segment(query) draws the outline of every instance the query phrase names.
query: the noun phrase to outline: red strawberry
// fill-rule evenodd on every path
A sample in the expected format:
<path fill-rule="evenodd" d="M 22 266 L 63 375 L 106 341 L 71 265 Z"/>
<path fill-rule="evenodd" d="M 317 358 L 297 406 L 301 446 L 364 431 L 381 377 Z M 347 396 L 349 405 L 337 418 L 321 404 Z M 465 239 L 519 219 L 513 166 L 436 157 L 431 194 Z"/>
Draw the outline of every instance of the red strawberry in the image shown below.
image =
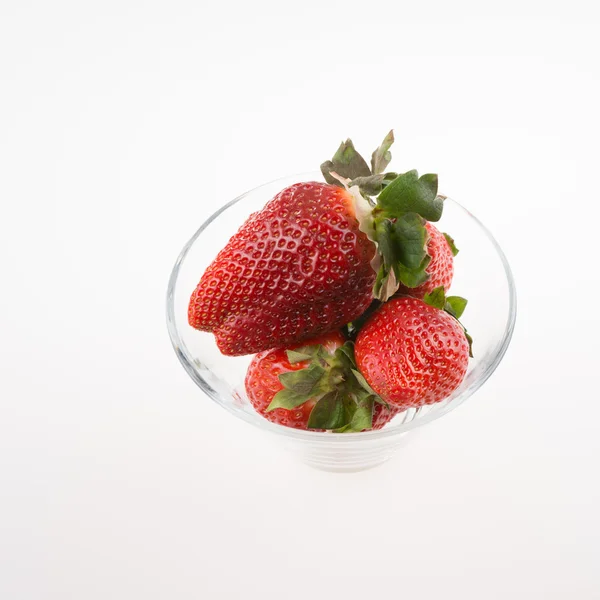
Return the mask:
<path fill-rule="evenodd" d="M 376 250 L 365 234 L 359 231 L 350 194 L 342 188 L 322 183 L 297 183 L 279 193 L 259 212 L 254 214 L 232 238 L 205 272 L 191 298 L 189 309 L 189 324 L 197 329 L 213 332 L 221 353 L 229 355 L 247 354 L 275 347 L 283 347 L 338 328 L 360 315 L 369 306 L 375 274 L 370 265 Z"/>
<path fill-rule="evenodd" d="M 370 386 L 380 397 L 391 405 L 403 409 L 439 402 L 450 395 L 460 384 L 466 374 L 470 350 L 470 339 L 457 319 L 440 308 L 444 307 L 458 317 L 466 305 L 466 300 L 456 297 L 444 298 L 443 287 L 424 297 L 426 301 L 410 297 L 396 297 L 383 305 L 368 321 L 359 333 L 355 348 L 356 362 L 360 371 Z"/>
<path fill-rule="evenodd" d="M 424 295 L 431 292 L 439 286 L 443 286 L 446 292 L 450 289 L 454 270 L 454 257 L 458 251 L 454 246 L 452 238 L 442 233 L 432 224 L 428 222 L 425 225 L 428 235 L 427 248 L 427 254 L 432 258 L 425 270 L 429 277 L 427 281 L 415 288 L 411 288 L 401 285 L 399 291 L 403 294 L 407 294 L 422 299 Z"/>
<path fill-rule="evenodd" d="M 270 421 L 285 426 L 300 429 L 308 429 L 309 419 L 317 401 L 333 390 L 329 386 L 328 376 L 332 373 L 331 369 L 342 369 L 344 376 L 335 384 L 345 391 L 350 393 L 363 392 L 346 368 L 342 368 L 335 356 L 336 350 L 344 346 L 345 340 L 338 331 L 310 340 L 310 346 L 300 347 L 296 346 L 287 350 L 275 349 L 262 352 L 254 357 L 247 372 L 245 386 L 249 400 L 257 412 Z M 310 397 L 298 405 L 287 408 L 275 408 L 269 411 L 269 407 L 278 393 L 285 392 L 283 382 L 278 378 L 282 374 L 307 371 L 313 359 L 307 355 L 307 360 L 293 360 L 303 358 L 303 352 L 322 347 L 323 355 L 318 358 L 319 364 L 323 365 L 323 358 L 330 363 L 323 382 L 316 386 L 314 397 Z M 372 429 L 380 429 L 398 413 L 397 409 L 388 407 L 370 400 L 369 411 L 372 406 Z M 340 422 L 338 429 L 346 426 L 347 430 L 352 430 L 347 423 Z M 297 355 L 289 354 L 288 350 L 298 350 Z M 323 431 L 325 428 L 311 427 L 312 430 Z M 352 379 L 344 382 L 344 377 Z M 298 385 L 298 379 L 292 382 Z M 354 399 L 350 402 L 354 407 Z M 289 385 L 289 380 L 285 382 Z"/>
<path fill-rule="evenodd" d="M 308 418 L 312 409 L 316 403 L 316 399 L 309 399 L 303 404 L 293 409 L 278 408 L 267 413 L 267 409 L 276 394 L 285 388 L 278 378 L 279 374 L 305 369 L 311 360 L 294 363 L 290 363 L 285 349 L 273 349 L 258 353 L 253 359 L 248 369 L 245 381 L 245 385 L 248 397 L 255 410 L 270 421 L 278 424 L 300 429 L 307 429 Z M 337 330 L 330 333 L 311 340 L 310 344 L 322 344 L 329 354 L 333 354 L 337 348 L 341 347 L 345 342 L 344 338 Z"/>
<path fill-rule="evenodd" d="M 390 405 L 386 406 L 380 403 L 375 403 L 373 409 L 373 418 L 372 429 L 377 430 L 381 429 L 399 413 L 403 411 L 402 410 Z"/>

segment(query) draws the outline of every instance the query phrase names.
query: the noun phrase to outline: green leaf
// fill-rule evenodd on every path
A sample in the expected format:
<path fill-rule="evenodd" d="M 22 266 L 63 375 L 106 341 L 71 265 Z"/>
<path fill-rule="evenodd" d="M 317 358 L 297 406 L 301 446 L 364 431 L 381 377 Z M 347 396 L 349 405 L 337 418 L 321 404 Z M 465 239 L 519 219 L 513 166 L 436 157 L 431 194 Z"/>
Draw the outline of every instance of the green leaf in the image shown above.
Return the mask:
<path fill-rule="evenodd" d="M 352 369 L 352 373 L 353 373 L 359 385 L 366 391 L 370 394 L 372 395 L 376 395 L 376 394 L 370 386 L 362 374 L 356 369 Z"/>
<path fill-rule="evenodd" d="M 310 393 L 302 395 L 287 389 L 283 389 L 276 394 L 273 398 L 267 409 L 267 413 L 278 408 L 289 409 L 293 409 L 305 403 L 305 402 L 314 396 Z"/>
<path fill-rule="evenodd" d="M 352 432 L 351 427 L 350 429 L 350 424 L 348 424 L 342 427 L 338 428 L 337 428 L 333 430 L 332 429 L 333 433 L 348 433 Z"/>
<path fill-rule="evenodd" d="M 358 401 L 350 421 L 346 426 L 335 430 L 336 433 L 341 433 L 360 432 L 372 429 L 373 419 L 373 406 L 374 408 L 373 396 L 366 396 L 365 398 Z"/>
<path fill-rule="evenodd" d="M 294 364 L 312 359 L 313 355 L 308 353 L 303 352 L 300 348 L 296 350 L 286 350 L 286 354 L 290 364 Z"/>
<path fill-rule="evenodd" d="M 375 299 L 380 299 L 381 291 L 384 283 L 388 275 L 388 269 L 382 264 L 377 273 L 376 278 L 373 289 L 373 295 Z"/>
<path fill-rule="evenodd" d="M 440 285 L 431 292 L 424 295 L 423 301 L 427 304 L 433 307 L 441 310 L 444 309 L 446 302 L 444 287 Z"/>
<path fill-rule="evenodd" d="M 279 375 L 279 379 L 283 386 L 287 389 L 294 392 L 299 395 L 304 395 L 313 393 L 317 389 L 317 385 L 321 379 L 325 372 L 324 368 L 317 364 L 311 364 L 308 368 L 295 371 L 286 372 Z"/>
<path fill-rule="evenodd" d="M 341 144 L 331 161 L 324 162 L 321 166 L 321 171 L 326 181 L 332 185 L 342 186 L 340 181 L 331 176 L 332 171 L 345 178 L 353 180 L 359 177 L 367 177 L 371 175 L 369 167 L 361 155 L 356 150 L 351 140 L 349 139 Z"/>
<path fill-rule="evenodd" d="M 374 299 L 384 302 L 394 295 L 398 289 L 402 279 L 401 273 L 405 271 L 407 281 L 413 269 L 409 269 L 401 264 L 400 260 L 401 250 L 395 224 L 392 220 L 381 217 L 375 221 L 376 227 L 374 239 L 377 243 L 378 253 L 375 260 L 371 262 L 372 267 L 377 270 L 377 274 L 373 290 Z M 426 280 L 429 276 L 424 272 L 418 280 Z M 424 270 L 428 263 L 423 263 Z"/>
<path fill-rule="evenodd" d="M 443 233 L 444 236 L 452 252 L 453 256 L 455 256 L 459 253 L 459 249 L 456 246 L 454 240 L 449 234 L 445 233 Z"/>
<path fill-rule="evenodd" d="M 351 362 L 353 363 L 355 362 L 354 351 L 354 343 L 351 341 L 347 341 L 336 351 L 342 352 L 347 355 Z"/>
<path fill-rule="evenodd" d="M 399 279 L 395 274 L 399 269 L 399 262 L 392 265 L 393 269 L 389 269 L 383 265 L 382 266 L 383 271 L 379 273 L 375 283 L 373 292 L 374 298 L 382 302 L 385 302 L 395 294 L 399 287 Z M 378 276 L 381 274 L 381 278 Z"/>
<path fill-rule="evenodd" d="M 348 138 L 345 142 L 341 143 L 332 160 L 334 165 L 347 167 L 349 174 L 341 173 L 338 174 L 352 178 L 359 176 L 366 176 L 372 174 L 367 164 L 360 154 L 356 150 L 351 140 Z"/>
<path fill-rule="evenodd" d="M 383 188 L 386 177 L 383 173 L 382 174 L 374 175 L 358 177 L 351 181 L 350 186 L 357 185 L 363 193 L 372 196 L 379 194 Z"/>
<path fill-rule="evenodd" d="M 386 218 L 379 218 L 376 223 L 376 237 L 378 245 L 378 251 L 383 259 L 383 264 L 378 273 L 374 287 L 374 298 L 385 301 L 396 292 L 400 283 L 412 288 L 422 284 L 429 279 L 426 269 L 431 259 L 426 253 L 426 245 L 427 233 L 422 218 L 414 212 L 399 219 L 395 223 Z"/>
<path fill-rule="evenodd" d="M 473 357 L 473 353 L 472 349 L 473 343 L 473 339 L 467 331 L 465 328 L 465 335 L 467 339 L 469 346 L 469 355 L 472 359 Z"/>
<path fill-rule="evenodd" d="M 383 189 L 378 198 L 378 208 L 382 210 L 386 217 L 397 218 L 406 213 L 415 212 L 428 221 L 438 221 L 441 217 L 443 210 L 443 198 L 437 195 L 438 176 L 430 173 L 419 177 L 417 170 L 412 170 L 397 177 Z"/>
<path fill-rule="evenodd" d="M 397 219 L 395 226 L 395 234 L 398 252 L 397 255 L 398 260 L 408 269 L 417 269 L 421 264 L 426 254 L 427 240 L 428 236 L 424 219 L 416 213 L 408 213 Z"/>
<path fill-rule="evenodd" d="M 450 296 L 446 298 L 444 310 L 456 319 L 460 319 L 467 305 L 468 301 L 464 298 L 457 296 Z"/>
<path fill-rule="evenodd" d="M 348 340 L 347 342 L 336 350 L 334 356 L 336 360 L 345 372 L 349 371 L 355 367 L 354 348 L 354 344 Z"/>
<path fill-rule="evenodd" d="M 340 392 L 336 391 L 324 395 L 315 405 L 309 417 L 307 426 L 311 429 L 323 429 L 328 430 L 341 428 L 348 424 L 349 420 L 343 396 Z"/>
<path fill-rule="evenodd" d="M 390 219 L 385 218 L 377 221 L 376 224 L 376 237 L 378 245 L 378 250 L 382 257 L 383 257 L 384 263 L 389 269 L 398 261 L 398 252 L 397 241 L 395 233 L 395 226 Z"/>
<path fill-rule="evenodd" d="M 379 396 L 375 395 L 377 396 L 374 396 L 374 402 L 381 405 L 385 407 L 389 410 L 391 410 L 391 407 L 389 403 L 384 400 Z"/>
<path fill-rule="evenodd" d="M 372 173 L 376 175 L 382 173 L 390 163 L 391 159 L 391 153 L 389 150 L 394 141 L 393 129 L 391 130 L 384 139 L 381 145 L 373 152 L 371 160 L 371 167 Z"/>
<path fill-rule="evenodd" d="M 399 264 L 398 267 L 398 279 L 403 285 L 409 288 L 414 288 L 419 286 L 428 281 L 429 275 L 426 270 L 431 260 L 430 255 L 426 255 L 420 265 L 415 269 L 409 269 L 403 265 Z"/>

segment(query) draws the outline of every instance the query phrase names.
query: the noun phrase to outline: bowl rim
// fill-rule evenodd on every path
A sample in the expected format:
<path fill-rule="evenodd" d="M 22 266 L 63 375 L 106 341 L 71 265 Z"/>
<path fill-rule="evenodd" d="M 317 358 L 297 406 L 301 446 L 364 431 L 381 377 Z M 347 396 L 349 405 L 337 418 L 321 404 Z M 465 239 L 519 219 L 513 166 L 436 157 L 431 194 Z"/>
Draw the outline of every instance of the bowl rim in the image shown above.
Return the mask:
<path fill-rule="evenodd" d="M 198 372 L 196 364 L 180 334 L 175 319 L 175 291 L 180 268 L 193 245 L 202 233 L 216 218 L 250 194 L 264 187 L 296 178 L 299 182 L 318 180 L 321 174 L 315 171 L 309 171 L 277 178 L 249 189 L 226 203 L 211 215 L 198 229 L 183 247 L 176 260 L 169 278 L 166 297 L 166 306 L 167 328 L 173 348 L 181 364 L 190 377 L 206 395 L 219 405 L 235 416 L 257 427 L 285 437 L 292 438 L 313 443 L 339 444 L 371 441 L 400 435 L 436 420 L 458 407 L 479 389 L 490 377 L 496 369 L 507 351 L 515 328 L 517 309 L 517 297 L 514 277 L 507 259 L 502 249 L 487 227 L 465 207 L 450 197 L 446 197 L 446 202 L 450 201 L 472 218 L 490 241 L 501 261 L 508 282 L 509 304 L 508 317 L 504 332 L 495 355 L 478 378 L 466 388 L 458 391 L 458 394 L 437 411 L 431 411 L 422 417 L 399 424 L 394 427 L 355 433 L 333 434 L 329 432 L 318 432 L 291 428 L 279 425 L 253 414 L 238 410 L 221 401 L 219 392 L 213 389 Z"/>

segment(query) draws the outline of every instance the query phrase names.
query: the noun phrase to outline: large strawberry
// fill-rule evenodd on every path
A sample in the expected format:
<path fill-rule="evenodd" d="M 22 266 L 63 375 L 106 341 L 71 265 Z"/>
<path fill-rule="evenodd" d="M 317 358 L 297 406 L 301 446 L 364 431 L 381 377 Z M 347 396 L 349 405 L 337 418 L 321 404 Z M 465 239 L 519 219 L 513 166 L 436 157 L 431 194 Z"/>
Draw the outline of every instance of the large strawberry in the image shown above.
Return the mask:
<path fill-rule="evenodd" d="M 355 347 L 356 362 L 360 371 L 372 389 L 385 401 L 398 408 L 404 409 L 438 402 L 449 396 L 461 383 L 467 370 L 470 348 L 470 338 L 458 320 L 466 305 L 466 301 L 459 297 L 445 297 L 443 288 L 439 287 L 430 294 L 425 295 L 424 300 L 406 296 L 395 297 L 383 305 L 371 316 L 358 335 Z"/>
<path fill-rule="evenodd" d="M 324 183 L 311 182 L 296 184 L 280 192 L 258 213 L 254 214 L 231 239 L 205 272 L 191 298 L 189 309 L 189 324 L 198 329 L 213 332 L 221 353 L 229 355 L 249 354 L 275 347 L 283 347 L 338 328 L 360 315 L 370 304 L 375 274 L 370 265 L 375 253 L 375 247 L 365 234 L 359 230 L 351 195 L 342 188 Z"/>
<path fill-rule="evenodd" d="M 352 354 L 352 344 L 345 341 L 339 332 L 335 331 L 309 341 L 307 346 L 264 351 L 254 357 L 247 372 L 245 384 L 248 397 L 256 411 L 271 422 L 298 429 L 349 431 L 362 431 L 368 429 L 380 429 L 398 413 L 397 409 L 385 405 L 369 390 L 356 370 Z"/>
<path fill-rule="evenodd" d="M 416 290 L 428 281 L 436 282 L 437 269 L 433 250 L 435 237 L 427 227 L 427 222 L 440 219 L 444 198 L 437 195 L 437 175 L 419 176 L 415 170 L 404 174 L 382 173 L 391 158 L 389 149 L 394 137 L 390 133 L 373 155 L 370 168 L 348 140 L 340 146 L 333 159 L 320 166 L 327 183 L 298 183 L 280 192 L 260 211 L 252 215 L 221 251 L 203 275 L 190 300 L 188 317 L 190 325 L 200 330 L 212 332 L 222 353 L 229 355 L 249 354 L 276 347 L 285 347 L 338 328 L 360 316 L 375 297 L 385 301 L 402 286 Z M 370 197 L 379 194 L 375 203 Z M 451 264 L 444 277 L 452 272 Z"/>

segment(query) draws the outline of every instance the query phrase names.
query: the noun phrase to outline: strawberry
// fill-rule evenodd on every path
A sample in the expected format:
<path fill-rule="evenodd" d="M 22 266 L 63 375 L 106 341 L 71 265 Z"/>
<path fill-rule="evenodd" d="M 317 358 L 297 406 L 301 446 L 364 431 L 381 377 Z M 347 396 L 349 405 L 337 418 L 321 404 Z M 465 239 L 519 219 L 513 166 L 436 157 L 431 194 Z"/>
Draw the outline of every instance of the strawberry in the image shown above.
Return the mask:
<path fill-rule="evenodd" d="M 316 402 L 314 398 L 309 399 L 303 404 L 292 409 L 279 408 L 266 412 L 274 396 L 284 388 L 278 377 L 283 373 L 288 373 L 305 369 L 308 365 L 309 361 L 290 362 L 285 349 L 273 349 L 258 353 L 253 359 L 248 369 L 245 382 L 246 389 L 249 400 L 257 412 L 270 421 L 285 426 L 301 429 L 306 429 L 310 413 Z M 322 345 L 327 353 L 331 355 L 346 342 L 344 338 L 339 332 L 335 331 L 314 339 L 309 343 Z M 291 351 L 299 346 L 294 346 Z"/>
<path fill-rule="evenodd" d="M 191 298 L 188 313 L 190 325 L 196 329 L 213 332 L 221 353 L 229 355 L 249 354 L 275 347 L 283 347 L 338 328 L 360 315 L 370 304 L 375 274 L 370 265 L 376 250 L 364 233 L 359 230 L 350 193 L 342 188 L 324 183 L 310 182 L 292 185 L 275 196 L 260 212 L 253 215 L 231 239 L 205 272 Z"/>
<path fill-rule="evenodd" d="M 349 431 L 361 431 L 367 429 L 381 429 L 399 410 L 374 401 L 374 393 L 363 388 L 352 370 L 356 366 L 352 357 L 352 344 L 345 341 L 340 332 L 336 331 L 308 341 L 308 346 L 263 351 L 254 357 L 247 372 L 245 384 L 248 397 L 256 411 L 271 422 L 298 429 Z"/>
<path fill-rule="evenodd" d="M 428 235 L 427 248 L 427 254 L 432 258 L 425 270 L 429 277 L 424 283 L 414 288 L 410 288 L 400 284 L 399 291 L 403 294 L 407 294 L 415 297 L 422 298 L 426 294 L 431 292 L 436 288 L 442 286 L 446 292 L 450 289 L 454 270 L 453 263 L 453 259 L 458 252 L 451 237 L 447 234 L 443 234 L 431 223 L 427 222 L 425 225 Z"/>
<path fill-rule="evenodd" d="M 239 355 L 286 347 L 339 328 L 356 319 L 368 308 L 374 298 L 385 301 L 400 288 L 424 293 L 440 283 L 450 285 L 452 261 L 439 243 L 437 230 L 427 221 L 437 221 L 442 215 L 443 197 L 437 195 L 437 175 L 418 176 L 416 170 L 401 174 L 383 172 L 391 158 L 389 150 L 394 138 L 391 131 L 373 155 L 370 168 L 349 140 L 342 143 L 332 160 L 322 164 L 321 169 L 327 183 L 298 183 L 281 191 L 260 211 L 252 215 L 221 251 L 205 272 L 190 299 L 188 317 L 191 327 L 213 333 L 220 351 L 227 355 Z"/>
<path fill-rule="evenodd" d="M 392 406 L 403 409 L 439 402 L 450 395 L 461 383 L 466 373 L 470 354 L 470 338 L 458 320 L 466 305 L 466 300 L 456 296 L 446 298 L 441 285 L 430 294 L 426 294 L 423 300 L 406 296 L 396 297 L 384 304 L 371 316 L 358 335 L 355 347 L 356 362 L 367 383 L 381 398 Z"/>
<path fill-rule="evenodd" d="M 381 429 L 395 417 L 398 413 L 402 412 L 401 410 L 388 404 L 387 405 L 382 402 L 375 402 L 373 405 L 372 430 L 377 430 Z"/>

